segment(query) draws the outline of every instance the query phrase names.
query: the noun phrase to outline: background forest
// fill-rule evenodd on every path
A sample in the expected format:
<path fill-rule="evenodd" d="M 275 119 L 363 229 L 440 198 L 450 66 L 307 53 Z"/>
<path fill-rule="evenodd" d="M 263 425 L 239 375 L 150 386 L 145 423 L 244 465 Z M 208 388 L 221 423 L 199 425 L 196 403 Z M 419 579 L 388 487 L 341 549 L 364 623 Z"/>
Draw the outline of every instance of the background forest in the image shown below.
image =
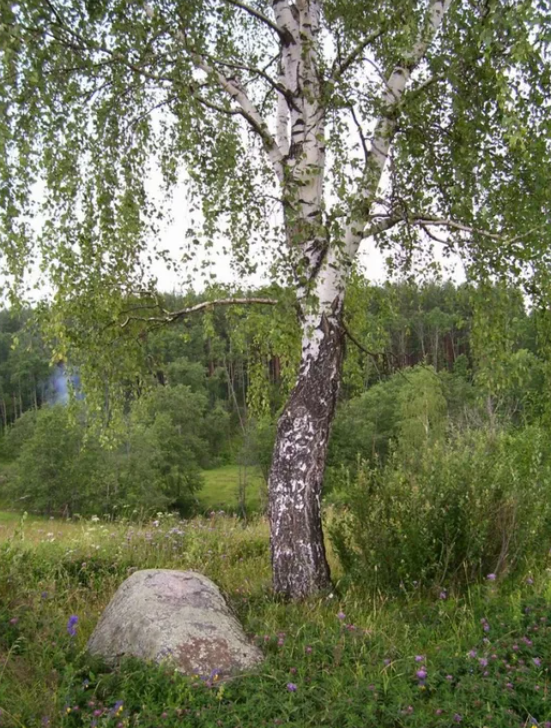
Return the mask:
<path fill-rule="evenodd" d="M 341 515 L 327 522 L 332 541 L 349 578 L 396 590 L 408 582 L 468 583 L 486 573 L 526 569 L 526 559 L 543 559 L 547 552 L 545 536 L 551 534 L 551 462 L 549 446 L 545 312 L 529 309 L 520 290 L 500 285 L 473 288 L 466 284 L 401 282 L 376 286 L 357 276 L 349 298 L 344 379 L 331 441 L 324 491 L 327 512 Z M 266 483 L 278 415 L 294 377 L 298 338 L 292 319 L 265 307 L 245 313 L 232 307 L 186 318 L 169 326 L 125 332 L 125 340 L 139 346 L 147 377 L 128 399 L 122 413 L 112 412 L 108 387 L 100 416 L 90 407 L 78 381 L 79 361 L 51 363 L 49 348 L 37 332 L 38 321 L 48 310 L 5 310 L 0 314 L 1 500 L 4 507 L 48 515 L 141 518 L 162 511 L 176 511 L 185 516 L 223 508 L 245 517 L 266 509 Z M 187 297 L 167 296 L 165 302 L 173 311 L 206 299 L 191 293 Z M 286 292 L 260 291 L 285 300 Z"/>

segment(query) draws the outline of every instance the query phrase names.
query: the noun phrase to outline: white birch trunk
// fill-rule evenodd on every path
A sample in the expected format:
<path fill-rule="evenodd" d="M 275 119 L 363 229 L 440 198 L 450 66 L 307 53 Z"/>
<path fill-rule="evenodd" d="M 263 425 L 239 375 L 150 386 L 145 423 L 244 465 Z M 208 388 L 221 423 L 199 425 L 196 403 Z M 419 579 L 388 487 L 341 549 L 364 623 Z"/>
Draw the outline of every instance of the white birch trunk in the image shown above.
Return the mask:
<path fill-rule="evenodd" d="M 381 117 L 377 120 L 368 164 L 347 225 L 342 246 L 330 243 L 323 219 L 323 190 L 325 159 L 325 115 L 317 57 L 321 5 L 320 0 L 273 0 L 273 10 L 278 27 L 285 32 L 278 79 L 289 95 L 281 94 L 277 109 L 276 144 L 285 168 L 282 187 L 286 204 L 285 219 L 288 241 L 296 272 L 299 304 L 302 309 L 302 356 L 297 381 L 279 421 L 269 481 L 271 544 L 274 589 L 277 594 L 298 600 L 330 587 L 330 575 L 325 553 L 321 519 L 321 494 L 329 436 L 337 401 L 344 351 L 342 319 L 348 263 L 356 256 L 396 130 L 395 111 L 401 100 L 412 72 L 424 55 L 429 44 L 440 25 L 451 0 L 430 0 L 425 25 L 410 52 L 391 74 L 383 92 Z"/>
<path fill-rule="evenodd" d="M 302 354 L 298 378 L 284 411 L 279 420 L 269 482 L 269 493 L 273 582 L 276 593 L 291 599 L 300 599 L 327 589 L 331 583 L 324 545 L 321 516 L 321 496 L 328 442 L 338 396 L 344 351 L 342 320 L 343 306 L 343 291 L 338 289 L 338 276 L 328 276 L 319 292 L 320 300 L 316 311 L 306 315 L 302 327 Z M 320 298 L 324 293 L 335 296 L 330 300 Z"/>

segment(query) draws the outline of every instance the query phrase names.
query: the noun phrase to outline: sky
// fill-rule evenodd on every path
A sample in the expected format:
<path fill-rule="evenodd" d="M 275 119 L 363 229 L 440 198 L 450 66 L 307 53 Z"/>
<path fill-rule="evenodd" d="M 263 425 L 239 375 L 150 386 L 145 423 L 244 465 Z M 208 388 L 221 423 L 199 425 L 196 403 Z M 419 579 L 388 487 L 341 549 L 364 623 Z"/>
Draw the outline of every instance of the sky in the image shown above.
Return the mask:
<path fill-rule="evenodd" d="M 175 261 L 181 258 L 181 247 L 184 242 L 185 231 L 189 226 L 189 209 L 186 199 L 186 186 L 183 178 L 174 190 L 172 201 L 169 206 L 170 222 L 163 227 L 159 239 L 159 247 L 168 250 Z M 238 276 L 232 267 L 230 258 L 211 248 L 198 256 L 197 263 L 208 260 L 211 272 L 215 274 L 217 282 L 228 284 L 238 284 L 242 287 L 256 287 L 269 282 L 267 272 L 260 267 L 260 271 L 256 274 L 248 277 Z M 385 261 L 388 253 L 379 250 L 373 239 L 365 239 L 361 244 L 358 256 L 359 268 L 369 281 L 380 284 L 389 279 L 388 267 Z M 151 272 L 158 282 L 158 288 L 163 292 L 185 293 L 186 270 L 170 270 L 158 259 L 152 266 Z M 465 272 L 460 259 L 457 254 L 445 259 L 439 246 L 434 246 L 432 255 L 442 268 L 442 277 L 459 283 L 465 280 Z M 203 283 L 203 276 L 197 275 L 193 277 L 193 287 L 201 290 Z M 253 250 L 252 255 L 261 260 L 263 253 Z M 153 179 L 150 183 L 153 192 L 157 182 Z M 427 246 L 433 245 L 427 240 Z"/>

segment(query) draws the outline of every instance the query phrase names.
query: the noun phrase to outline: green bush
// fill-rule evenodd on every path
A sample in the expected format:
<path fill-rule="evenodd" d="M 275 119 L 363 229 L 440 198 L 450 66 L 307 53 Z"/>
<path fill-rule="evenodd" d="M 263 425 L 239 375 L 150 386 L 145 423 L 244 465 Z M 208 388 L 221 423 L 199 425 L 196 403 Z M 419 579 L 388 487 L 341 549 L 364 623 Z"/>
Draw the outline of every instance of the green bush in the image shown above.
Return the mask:
<path fill-rule="evenodd" d="M 111 447 L 105 445 L 95 427 L 89 427 L 85 402 L 77 402 L 70 408 L 58 405 L 44 407 L 36 412 L 26 413 L 12 428 L 5 439 L 4 448 L 7 457 L 12 461 L 9 476 L 0 493 L 10 504 L 33 512 L 71 516 L 101 514 L 118 515 L 135 511 L 152 513 L 166 509 L 187 513 L 195 503 L 195 495 L 204 484 L 199 465 L 208 459 L 209 445 L 204 433 L 206 402 L 204 395 L 192 392 L 187 386 L 177 385 L 169 388 L 159 387 L 133 403 L 126 420 L 127 429 Z"/>
<path fill-rule="evenodd" d="M 551 535 L 551 469 L 549 459 L 549 434 L 536 427 L 531 427 L 521 431 L 497 432 L 490 430 L 469 431 L 458 435 L 449 442 L 438 440 L 421 445 L 414 461 L 398 449 L 383 467 L 375 468 L 363 465 L 349 494 L 347 511 L 330 527 L 333 544 L 348 576 L 366 587 L 384 590 L 421 586 L 438 589 L 463 586 L 493 574 L 500 577 L 524 570 L 547 557 Z"/>

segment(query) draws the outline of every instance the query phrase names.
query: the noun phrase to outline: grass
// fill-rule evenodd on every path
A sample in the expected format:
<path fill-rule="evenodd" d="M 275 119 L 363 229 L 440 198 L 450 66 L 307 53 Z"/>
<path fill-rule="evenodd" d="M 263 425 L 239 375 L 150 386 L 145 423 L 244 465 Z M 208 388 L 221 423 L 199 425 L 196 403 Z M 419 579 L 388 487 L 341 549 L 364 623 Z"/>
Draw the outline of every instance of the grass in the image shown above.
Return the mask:
<path fill-rule="evenodd" d="M 123 728 L 138 727 L 240 728 L 285 727 L 356 728 L 514 728 L 551 725 L 551 588 L 546 571 L 523 584 L 488 582 L 475 587 L 459 598 L 431 599 L 414 593 L 397 600 L 367 597 L 350 588 L 301 604 L 285 604 L 271 598 L 267 523 L 262 519 L 251 520 L 245 528 L 238 519 L 218 514 L 181 523 L 167 516 L 152 524 L 25 522 L 10 538 L 0 535 L 0 724 L 4 728 Z M 267 656 L 261 669 L 222 685 L 172 674 L 168 668 L 128 661 L 114 672 L 86 656 L 86 642 L 112 594 L 132 569 L 153 567 L 198 569 L 218 582 L 249 634 Z M 79 616 L 76 637 L 66 633 L 69 616 Z"/>
<path fill-rule="evenodd" d="M 215 469 L 203 471 L 205 482 L 204 488 L 199 492 L 198 497 L 200 508 L 206 511 L 221 510 L 236 512 L 239 506 L 239 488 L 240 484 L 246 483 L 245 494 L 246 507 L 248 512 L 258 512 L 266 502 L 266 484 L 258 468 L 248 467 L 246 473 L 243 467 L 236 465 L 228 465 Z"/>

